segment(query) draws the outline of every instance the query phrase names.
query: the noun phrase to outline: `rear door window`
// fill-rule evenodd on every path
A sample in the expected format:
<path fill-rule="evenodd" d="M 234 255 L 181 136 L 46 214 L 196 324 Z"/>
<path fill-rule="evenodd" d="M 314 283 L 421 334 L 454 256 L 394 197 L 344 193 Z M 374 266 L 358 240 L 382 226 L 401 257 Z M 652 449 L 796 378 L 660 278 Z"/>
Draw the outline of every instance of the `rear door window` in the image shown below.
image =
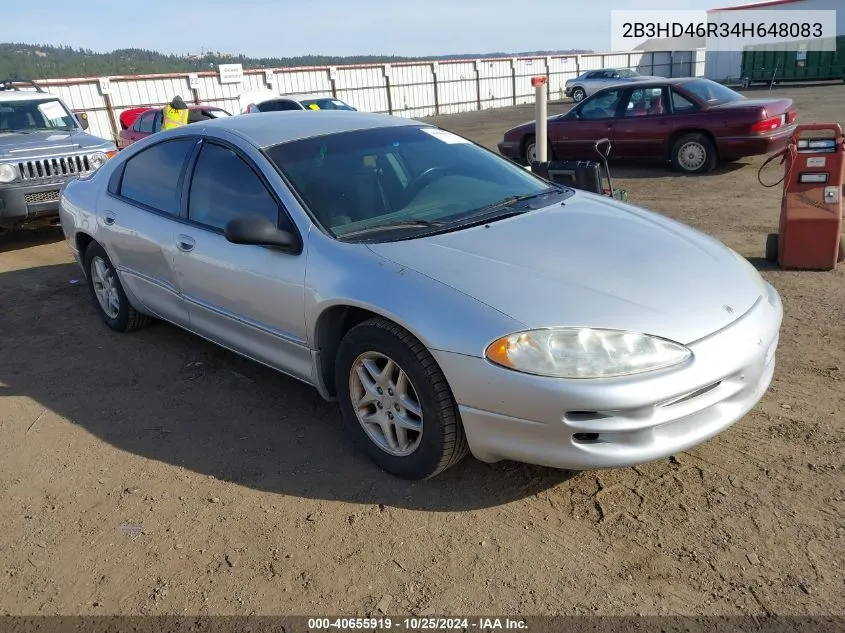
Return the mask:
<path fill-rule="evenodd" d="M 127 200 L 160 212 L 172 215 L 179 215 L 182 190 L 179 186 L 180 176 L 188 156 L 194 146 L 195 140 L 184 138 L 165 141 L 145 149 L 127 160 L 124 169 L 119 195 Z"/>
<path fill-rule="evenodd" d="M 133 130 L 142 133 L 153 133 L 153 122 L 155 114 L 156 113 L 152 112 L 143 113 L 138 119 L 132 127 Z"/>
<path fill-rule="evenodd" d="M 286 99 L 280 99 L 278 100 L 273 100 L 262 103 L 257 106 L 257 109 L 261 112 L 283 111 L 298 110 L 302 109 L 294 102 Z"/>

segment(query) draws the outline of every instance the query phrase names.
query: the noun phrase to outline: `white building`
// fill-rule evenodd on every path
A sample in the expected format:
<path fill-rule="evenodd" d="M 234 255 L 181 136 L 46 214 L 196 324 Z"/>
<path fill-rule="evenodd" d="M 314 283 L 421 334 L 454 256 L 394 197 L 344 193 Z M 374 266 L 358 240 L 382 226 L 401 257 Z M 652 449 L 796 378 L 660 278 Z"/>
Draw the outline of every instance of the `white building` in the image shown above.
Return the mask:
<path fill-rule="evenodd" d="M 732 24 L 735 20 L 729 13 L 739 10 L 745 11 L 754 10 L 776 11 L 796 14 L 793 16 L 785 15 L 784 21 L 790 23 L 801 22 L 800 14 L 809 10 L 837 10 L 837 36 L 845 36 L 845 2 L 841 0 L 769 0 L 760 2 L 716 9 L 708 10 L 708 20 L 717 23 L 724 21 Z M 705 61 L 705 76 L 716 81 L 725 82 L 739 82 L 742 78 L 742 51 L 720 50 L 720 38 L 708 38 L 707 43 Z"/>

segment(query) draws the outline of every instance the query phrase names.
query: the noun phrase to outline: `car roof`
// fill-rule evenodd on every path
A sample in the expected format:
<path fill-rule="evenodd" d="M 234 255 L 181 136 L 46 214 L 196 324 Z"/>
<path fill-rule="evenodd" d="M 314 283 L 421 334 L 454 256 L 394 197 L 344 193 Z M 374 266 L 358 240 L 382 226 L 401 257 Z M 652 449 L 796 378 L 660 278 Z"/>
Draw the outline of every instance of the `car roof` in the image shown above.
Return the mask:
<path fill-rule="evenodd" d="M 298 101 L 310 100 L 317 99 L 338 99 L 330 94 L 323 94 L 319 93 L 317 94 L 304 94 L 286 95 L 282 95 L 282 98 Z"/>
<path fill-rule="evenodd" d="M 273 100 L 284 100 L 301 101 L 319 99 L 338 99 L 330 94 L 316 93 L 318 94 L 274 94 L 272 95 L 268 94 L 256 103 Z"/>
<path fill-rule="evenodd" d="M 229 130 L 246 138 L 258 147 L 263 148 L 286 142 L 351 131 L 392 127 L 428 125 L 418 121 L 402 117 L 356 111 L 334 110 L 322 111 L 317 115 L 310 111 L 297 111 L 270 112 L 220 118 L 202 123 L 203 128 Z"/>
<path fill-rule="evenodd" d="M 680 85 L 695 80 L 704 80 L 704 77 L 681 77 L 677 78 L 661 78 L 617 83 L 613 85 L 596 92 L 595 95 L 601 92 L 636 86 L 637 87 L 645 88 L 651 86 Z"/>
<path fill-rule="evenodd" d="M 24 90 L 22 91 L 0 91 L 0 102 L 28 101 L 35 100 L 46 100 L 59 99 L 59 96 L 46 92 L 40 92 L 33 90 Z"/>
<path fill-rule="evenodd" d="M 187 104 L 188 110 L 192 111 L 199 110 L 219 110 L 224 111 L 221 107 L 208 104 Z M 126 112 L 133 111 L 141 111 L 144 113 L 151 111 L 157 110 L 161 109 L 161 106 L 151 106 L 147 107 L 130 108 L 124 111 Z"/>

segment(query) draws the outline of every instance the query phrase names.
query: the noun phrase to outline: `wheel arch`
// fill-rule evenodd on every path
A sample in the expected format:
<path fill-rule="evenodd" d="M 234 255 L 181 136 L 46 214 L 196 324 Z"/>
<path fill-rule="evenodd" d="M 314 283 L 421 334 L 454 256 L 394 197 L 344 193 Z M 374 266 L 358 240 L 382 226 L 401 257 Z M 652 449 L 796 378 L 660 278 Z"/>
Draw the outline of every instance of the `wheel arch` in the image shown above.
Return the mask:
<path fill-rule="evenodd" d="M 80 231 L 75 234 L 74 239 L 75 246 L 79 257 L 80 264 L 84 263 L 85 257 L 85 253 L 90 244 L 96 241 L 93 236 L 83 231 Z M 82 267 L 87 277 L 88 271 L 84 269 L 84 264 Z"/>
<path fill-rule="evenodd" d="M 527 162 L 527 147 L 529 142 L 536 139 L 536 131 L 532 131 L 525 134 L 521 140 L 519 153 L 521 159 Z M 553 146 L 547 139 L 548 160 L 555 160 Z"/>
<path fill-rule="evenodd" d="M 327 307 L 319 314 L 313 329 L 314 368 L 319 389 L 324 398 L 332 400 L 336 397 L 335 380 L 335 360 L 338 348 L 342 340 L 350 330 L 359 324 L 373 318 L 381 318 L 405 330 L 422 344 L 429 348 L 423 337 L 411 327 L 401 321 L 394 316 L 369 306 L 357 305 L 351 302 L 342 302 Z"/>

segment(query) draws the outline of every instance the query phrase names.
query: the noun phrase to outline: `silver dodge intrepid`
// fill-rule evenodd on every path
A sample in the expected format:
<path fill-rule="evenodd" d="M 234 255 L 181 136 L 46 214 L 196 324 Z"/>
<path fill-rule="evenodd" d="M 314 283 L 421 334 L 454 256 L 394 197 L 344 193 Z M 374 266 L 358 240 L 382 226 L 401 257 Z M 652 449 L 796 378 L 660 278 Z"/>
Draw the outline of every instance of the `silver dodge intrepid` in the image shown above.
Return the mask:
<path fill-rule="evenodd" d="M 631 205 L 543 180 L 508 160 L 448 131 L 410 119 L 336 110 L 317 117 L 308 112 L 265 113 L 221 119 L 156 134 L 134 144 L 93 173 L 70 181 L 61 192 L 60 217 L 68 245 L 84 271 L 96 311 L 111 330 L 128 333 L 158 318 L 314 386 L 325 399 L 336 400 L 351 433 L 378 466 L 395 476 L 420 480 L 437 475 L 469 453 L 488 463 L 506 459 L 572 470 L 629 466 L 656 460 L 697 445 L 739 421 L 761 399 L 772 379 L 782 311 L 779 295 L 746 260 L 720 242 L 666 217 Z"/>

